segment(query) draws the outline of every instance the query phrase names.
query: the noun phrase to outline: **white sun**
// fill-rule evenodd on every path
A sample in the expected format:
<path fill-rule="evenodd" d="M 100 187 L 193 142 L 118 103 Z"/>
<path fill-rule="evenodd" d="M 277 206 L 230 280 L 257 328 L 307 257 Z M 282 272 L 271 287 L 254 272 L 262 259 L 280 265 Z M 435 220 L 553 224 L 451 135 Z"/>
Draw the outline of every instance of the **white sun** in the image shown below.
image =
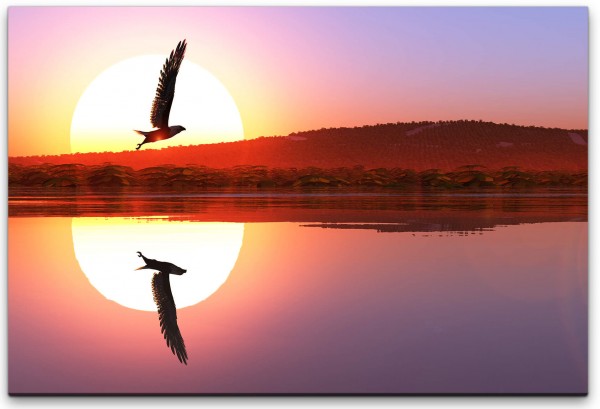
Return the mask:
<path fill-rule="evenodd" d="M 71 124 L 71 152 L 93 152 L 134 150 L 137 144 L 143 140 L 143 136 L 136 134 L 133 130 L 149 131 L 153 128 L 150 122 L 150 111 L 158 83 L 159 74 L 166 57 L 158 55 L 147 55 L 128 59 L 111 66 L 95 78 L 80 98 L 74 112 Z M 208 71 L 196 64 L 184 59 L 177 77 L 174 101 L 170 112 L 169 125 L 181 125 L 187 130 L 168 140 L 145 145 L 142 149 L 157 149 L 174 146 L 233 141 L 244 139 L 244 133 L 240 114 L 233 98 L 223 84 Z"/>
<path fill-rule="evenodd" d="M 137 256 L 137 251 L 141 251 L 146 258 L 169 262 L 187 270 L 185 274 L 178 276 L 171 276 L 170 283 L 176 306 L 182 308 L 196 304 L 213 294 L 227 279 L 237 260 L 243 239 L 244 223 L 204 223 L 171 221 L 165 218 L 136 219 L 113 217 L 111 218 L 72 218 L 72 232 L 75 255 L 82 270 L 92 285 L 106 298 L 126 307 L 148 311 L 156 311 L 156 306 L 152 298 L 151 281 L 154 270 L 135 270 L 144 264 L 143 260 Z"/>

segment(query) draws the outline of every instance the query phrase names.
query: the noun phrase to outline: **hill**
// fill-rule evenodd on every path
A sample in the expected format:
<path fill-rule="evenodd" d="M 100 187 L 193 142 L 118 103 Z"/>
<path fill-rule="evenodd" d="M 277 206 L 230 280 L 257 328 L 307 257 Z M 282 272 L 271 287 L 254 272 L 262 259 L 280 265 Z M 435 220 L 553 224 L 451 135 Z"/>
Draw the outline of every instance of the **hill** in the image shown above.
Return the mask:
<path fill-rule="evenodd" d="M 511 166 L 522 169 L 539 171 L 556 170 L 575 172 L 587 170 L 587 153 L 588 131 L 513 125 L 478 121 L 444 121 L 436 122 L 389 123 L 350 128 L 332 128 L 294 133 L 287 136 L 262 137 L 257 139 L 234 142 L 114 153 L 106 152 L 49 156 L 9 157 L 9 164 L 25 166 L 48 164 L 80 164 L 89 166 L 110 163 L 129 167 L 137 170 L 160 165 L 199 166 L 214 168 L 229 168 L 242 165 L 265 166 L 271 168 L 300 168 L 315 167 L 323 169 L 360 166 L 367 168 L 400 168 L 420 171 L 435 169 L 448 172 L 465 165 L 479 165 L 491 170 L 497 170 Z"/>

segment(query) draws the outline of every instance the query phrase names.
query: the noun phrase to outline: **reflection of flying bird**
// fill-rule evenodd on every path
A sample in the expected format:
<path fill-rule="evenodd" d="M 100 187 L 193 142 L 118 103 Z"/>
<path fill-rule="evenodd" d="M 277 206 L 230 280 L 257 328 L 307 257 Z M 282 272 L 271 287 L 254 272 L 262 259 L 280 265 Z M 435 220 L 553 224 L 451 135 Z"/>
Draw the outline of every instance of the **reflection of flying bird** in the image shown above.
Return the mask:
<path fill-rule="evenodd" d="M 134 130 L 145 137 L 144 141 L 136 146 L 136 150 L 139 150 L 142 145 L 148 143 L 168 139 L 185 130 L 184 126 L 169 126 L 168 121 L 175 91 L 176 78 L 183 60 L 186 48 L 186 40 L 179 42 L 175 50 L 172 51 L 169 57 L 165 62 L 161 71 L 158 85 L 152 106 L 150 119 L 153 126 L 159 129 L 148 131 Z"/>
<path fill-rule="evenodd" d="M 161 329 L 167 344 L 180 361 L 187 365 L 187 354 L 183 340 L 177 322 L 176 308 L 170 285 L 169 274 L 182 275 L 187 271 L 171 263 L 158 261 L 144 257 L 141 252 L 137 252 L 139 257 L 143 258 L 146 264 L 138 269 L 148 269 L 157 270 L 152 279 L 152 289 L 154 300 L 157 305 Z"/>

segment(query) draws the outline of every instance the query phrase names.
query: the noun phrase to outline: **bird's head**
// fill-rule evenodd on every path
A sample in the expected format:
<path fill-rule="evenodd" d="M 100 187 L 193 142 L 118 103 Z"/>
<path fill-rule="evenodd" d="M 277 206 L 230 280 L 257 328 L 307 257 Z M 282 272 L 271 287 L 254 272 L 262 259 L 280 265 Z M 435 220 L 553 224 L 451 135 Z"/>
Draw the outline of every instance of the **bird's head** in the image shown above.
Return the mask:
<path fill-rule="evenodd" d="M 171 136 L 173 136 L 187 129 L 182 126 L 178 125 L 175 126 L 173 126 L 169 127 Z"/>
<path fill-rule="evenodd" d="M 181 275 L 187 272 L 187 270 L 174 265 L 172 265 L 172 269 L 170 272 L 171 274 L 180 275 Z"/>

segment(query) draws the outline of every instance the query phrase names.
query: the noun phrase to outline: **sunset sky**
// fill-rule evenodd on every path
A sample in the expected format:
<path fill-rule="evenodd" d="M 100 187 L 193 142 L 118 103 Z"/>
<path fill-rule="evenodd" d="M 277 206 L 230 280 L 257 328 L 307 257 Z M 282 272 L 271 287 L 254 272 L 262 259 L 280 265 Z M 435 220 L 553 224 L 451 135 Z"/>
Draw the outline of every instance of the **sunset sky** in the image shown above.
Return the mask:
<path fill-rule="evenodd" d="M 184 37 L 189 42 L 186 59 L 206 69 L 222 82 L 238 106 L 246 139 L 325 127 L 350 126 L 401 121 L 471 119 L 576 129 L 588 128 L 588 13 L 586 7 L 572 8 L 291 8 L 207 8 L 30 8 L 10 7 L 8 14 L 8 156 L 70 153 L 70 126 L 77 103 L 89 84 L 106 69 L 123 60 L 149 54 L 166 54 Z"/>

